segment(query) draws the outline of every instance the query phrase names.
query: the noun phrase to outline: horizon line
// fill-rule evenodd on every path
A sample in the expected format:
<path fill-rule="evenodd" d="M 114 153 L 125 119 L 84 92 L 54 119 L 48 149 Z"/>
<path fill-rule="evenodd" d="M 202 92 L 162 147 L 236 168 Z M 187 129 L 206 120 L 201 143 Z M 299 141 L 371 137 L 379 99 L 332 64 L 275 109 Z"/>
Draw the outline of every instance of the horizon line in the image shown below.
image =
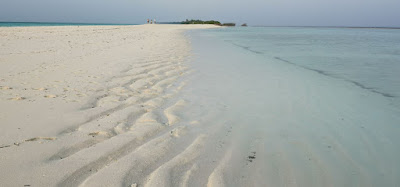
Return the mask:
<path fill-rule="evenodd" d="M 317 26 L 310 25 L 306 25 L 302 26 L 298 25 L 251 25 L 251 24 L 247 26 L 250 27 L 296 27 L 317 28 L 361 28 L 359 29 L 366 28 L 387 29 L 400 29 L 400 26 L 331 26 L 327 25 L 325 26 L 321 26 L 315 25 Z M 115 25 L 137 25 L 146 24 L 144 23 L 115 23 L 95 22 L 60 22 L 48 21 L 50 22 L 44 21 L 0 21 L 0 23 L 42 23 L 47 24 L 45 23 L 52 24 L 94 24 Z M 183 21 L 165 21 L 163 22 L 158 22 L 158 24 L 179 23 Z M 236 26 L 240 28 L 240 25 Z"/>

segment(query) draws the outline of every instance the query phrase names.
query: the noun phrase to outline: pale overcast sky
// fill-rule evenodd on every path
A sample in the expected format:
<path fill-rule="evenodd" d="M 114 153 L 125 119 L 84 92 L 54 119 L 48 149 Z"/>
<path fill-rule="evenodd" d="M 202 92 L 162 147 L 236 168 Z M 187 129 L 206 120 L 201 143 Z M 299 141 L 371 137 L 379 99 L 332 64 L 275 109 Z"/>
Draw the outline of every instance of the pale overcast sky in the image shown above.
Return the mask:
<path fill-rule="evenodd" d="M 160 21 L 181 21 L 187 19 L 201 19 L 205 20 L 212 19 L 219 20 L 225 22 L 247 23 L 251 25 L 286 26 L 383 26 L 400 27 L 400 0 L 201 0 L 90 0 L 1 0 L 0 5 L 0 21 L 35 22 L 72 22 L 101 23 L 130 23 L 141 24 L 148 18 L 154 18 Z"/>

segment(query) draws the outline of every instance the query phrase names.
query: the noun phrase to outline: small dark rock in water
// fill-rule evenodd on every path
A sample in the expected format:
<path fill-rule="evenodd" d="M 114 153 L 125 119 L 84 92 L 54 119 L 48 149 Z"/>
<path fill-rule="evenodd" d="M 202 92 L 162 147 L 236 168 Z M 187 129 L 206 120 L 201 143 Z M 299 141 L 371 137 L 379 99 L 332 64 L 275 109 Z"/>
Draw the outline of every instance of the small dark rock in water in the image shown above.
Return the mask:
<path fill-rule="evenodd" d="M 248 159 L 246 159 L 250 162 L 252 162 L 256 157 L 256 152 L 250 152 L 254 155 L 248 156 Z"/>
<path fill-rule="evenodd" d="M 247 27 L 247 24 L 245 23 L 240 26 L 244 27 Z"/>

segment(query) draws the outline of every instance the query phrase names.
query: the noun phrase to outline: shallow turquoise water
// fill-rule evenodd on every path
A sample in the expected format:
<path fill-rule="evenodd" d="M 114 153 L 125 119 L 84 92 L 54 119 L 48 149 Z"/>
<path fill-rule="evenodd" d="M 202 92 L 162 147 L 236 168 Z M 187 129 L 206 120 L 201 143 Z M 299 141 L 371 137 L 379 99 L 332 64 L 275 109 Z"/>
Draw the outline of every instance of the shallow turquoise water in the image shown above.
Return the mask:
<path fill-rule="evenodd" d="M 208 137 L 224 143 L 222 147 L 208 152 L 212 158 L 220 161 L 217 166 L 223 171 L 219 174 L 227 186 L 396 186 L 400 185 L 400 147 L 398 146 L 400 130 L 399 85 L 399 30 L 377 29 L 280 28 L 224 28 L 212 30 L 192 31 L 187 36 L 191 38 L 194 55 L 190 65 L 193 70 L 181 97 L 188 103 L 187 109 L 180 115 L 188 125 L 191 120 L 198 120 L 202 126 L 190 126 L 200 132 L 210 134 L 205 127 L 213 128 L 217 135 Z M 221 124 L 230 129 L 227 135 L 217 129 Z M 245 158 L 256 152 L 256 159 L 249 163 Z"/>
<path fill-rule="evenodd" d="M 381 95 L 390 99 L 396 100 L 395 98 L 400 97 L 400 29 L 336 28 L 313 28 L 269 27 L 250 27 L 246 28 L 229 28 L 210 30 L 205 32 L 238 47 L 264 57 L 277 59 L 282 63 L 287 63 L 327 76 L 350 82 L 359 87 Z"/>

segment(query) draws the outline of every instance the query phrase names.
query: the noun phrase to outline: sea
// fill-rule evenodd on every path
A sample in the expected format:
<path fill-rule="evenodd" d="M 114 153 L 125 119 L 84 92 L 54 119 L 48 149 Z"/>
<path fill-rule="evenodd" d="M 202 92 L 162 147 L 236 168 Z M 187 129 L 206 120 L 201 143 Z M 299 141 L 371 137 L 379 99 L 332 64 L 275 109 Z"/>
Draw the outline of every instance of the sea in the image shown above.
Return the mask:
<path fill-rule="evenodd" d="M 318 73 L 322 76 L 326 76 L 341 80 L 388 98 L 395 98 L 400 97 L 400 29 L 358 28 L 323 28 L 279 27 L 250 27 L 246 28 L 231 28 L 208 30 L 208 33 L 214 35 L 228 43 L 266 58 L 271 58 L 276 59 L 281 63 L 286 63 Z"/>
<path fill-rule="evenodd" d="M 185 34 L 191 40 L 193 55 L 189 63 L 193 73 L 189 76 L 187 85 L 181 97 L 190 105 L 180 116 L 188 121 L 195 119 L 216 129 L 222 126 L 227 129 L 225 134 L 219 134 L 217 139 L 224 144 L 220 149 L 223 156 L 218 156 L 218 151 L 209 152 L 216 158 L 224 158 L 217 168 L 222 168 L 222 178 L 226 186 L 400 186 L 400 101 L 400 29 L 367 28 L 281 27 L 226 27 L 215 29 L 190 31 Z"/>
<path fill-rule="evenodd" d="M 0 27 L 23 27 L 42 26 L 84 26 L 103 25 L 135 25 L 133 24 L 120 24 L 102 23 L 67 23 L 49 22 L 0 22 Z"/>

